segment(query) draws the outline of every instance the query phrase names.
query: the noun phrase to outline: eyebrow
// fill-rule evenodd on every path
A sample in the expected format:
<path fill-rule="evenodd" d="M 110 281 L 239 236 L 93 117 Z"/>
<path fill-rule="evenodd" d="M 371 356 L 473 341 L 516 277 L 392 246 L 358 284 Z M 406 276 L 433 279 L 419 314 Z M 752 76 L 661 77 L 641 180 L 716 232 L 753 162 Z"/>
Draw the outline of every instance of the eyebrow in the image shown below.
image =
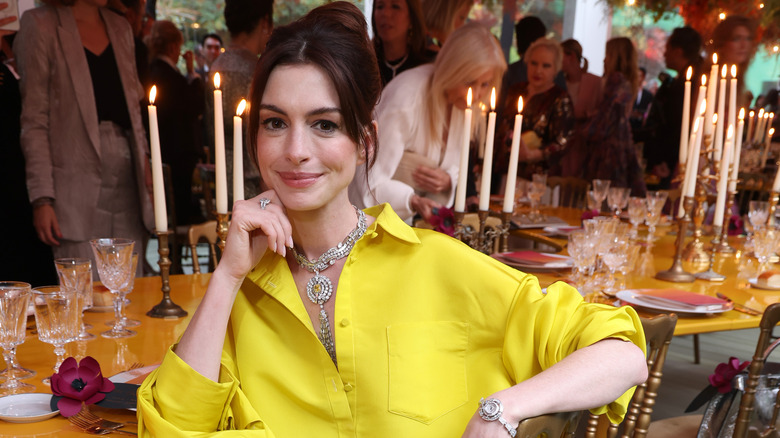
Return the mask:
<path fill-rule="evenodd" d="M 337 107 L 323 107 L 321 108 L 317 108 L 306 113 L 306 117 L 330 113 L 341 113 L 341 109 Z M 261 104 L 260 107 L 261 110 L 265 109 L 271 111 L 287 116 L 288 114 L 283 110 L 275 105 L 271 104 Z"/>

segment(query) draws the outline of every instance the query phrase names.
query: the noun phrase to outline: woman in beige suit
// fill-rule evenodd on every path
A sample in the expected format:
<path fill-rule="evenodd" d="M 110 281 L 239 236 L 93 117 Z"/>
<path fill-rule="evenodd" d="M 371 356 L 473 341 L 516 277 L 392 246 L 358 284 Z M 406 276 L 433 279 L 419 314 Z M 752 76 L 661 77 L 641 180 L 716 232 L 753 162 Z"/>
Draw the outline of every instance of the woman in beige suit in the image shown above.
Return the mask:
<path fill-rule="evenodd" d="M 53 247 L 55 257 L 92 257 L 89 240 L 98 237 L 123 237 L 135 240 L 141 252 L 153 220 L 148 189 L 148 151 L 139 105 L 143 92 L 136 72 L 132 31 L 124 18 L 104 8 L 106 0 L 53 0 L 24 14 L 14 48 L 21 76 L 21 89 L 23 102 L 21 139 L 26 161 L 27 184 L 34 209 L 34 224 L 40 240 Z"/>

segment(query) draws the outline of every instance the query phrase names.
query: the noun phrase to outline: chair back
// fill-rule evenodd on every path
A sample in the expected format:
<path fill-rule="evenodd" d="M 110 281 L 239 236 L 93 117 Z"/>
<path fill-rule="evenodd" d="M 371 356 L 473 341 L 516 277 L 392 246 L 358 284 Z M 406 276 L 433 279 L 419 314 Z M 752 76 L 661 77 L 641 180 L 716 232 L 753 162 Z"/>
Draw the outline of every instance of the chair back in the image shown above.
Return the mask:
<path fill-rule="evenodd" d="M 584 209 L 587 204 L 587 193 L 589 185 L 588 181 L 580 178 L 572 177 L 560 177 L 554 176 L 547 179 L 547 185 L 552 189 L 559 188 L 558 201 L 557 206 L 577 208 Z"/>
<path fill-rule="evenodd" d="M 772 332 L 774 328 L 780 321 L 780 303 L 776 303 L 766 307 L 759 326 L 760 330 L 759 337 L 753 359 L 748 368 L 748 376 L 743 396 L 742 396 L 733 435 L 735 438 L 754 437 L 769 437 L 778 435 L 775 425 L 780 407 L 780 403 L 775 402 L 773 416 L 770 424 L 765 431 L 760 432 L 753 428 L 749 428 L 750 421 L 754 410 L 754 404 L 759 378 L 762 373 L 767 356 L 773 348 L 769 348 L 772 340 Z"/>
<path fill-rule="evenodd" d="M 739 209 L 739 215 L 747 214 L 749 207 L 750 200 L 765 201 L 769 198 L 770 182 L 767 176 L 761 173 L 740 173 L 737 188 L 737 193 L 735 202 Z"/>
<path fill-rule="evenodd" d="M 188 232 L 188 242 L 192 252 L 193 265 L 193 273 L 201 273 L 200 265 L 197 254 L 197 244 L 203 239 L 205 239 L 209 245 L 209 254 L 210 266 L 215 267 L 217 263 L 217 254 L 215 245 L 217 241 L 217 222 L 213 220 L 190 226 Z"/>
<path fill-rule="evenodd" d="M 214 165 L 200 164 L 197 167 L 201 180 L 202 194 L 204 199 L 206 215 L 207 219 L 216 219 L 216 210 L 214 197 L 215 189 L 215 169 Z"/>
<path fill-rule="evenodd" d="M 173 186 L 172 182 L 171 169 L 169 164 L 163 163 L 162 165 L 164 190 L 166 203 L 166 210 L 168 221 L 168 226 L 169 230 L 175 230 L 178 224 L 176 214 L 175 202 L 173 194 Z"/>
<path fill-rule="evenodd" d="M 566 412 L 543 415 L 522 420 L 517 427 L 517 431 L 516 438 L 567 438 L 574 437 L 579 421 L 583 411 L 575 411 L 573 412 Z"/>
<path fill-rule="evenodd" d="M 663 314 L 650 318 L 640 318 L 644 330 L 648 348 L 647 358 L 648 378 L 645 382 L 637 387 L 629 405 L 627 413 L 623 423 L 622 438 L 643 438 L 647 436 L 657 392 L 661 383 L 663 366 L 670 343 L 672 339 L 677 320 L 677 314 Z M 598 416 L 591 414 L 586 431 L 586 438 L 595 438 L 598 421 Z M 606 437 L 613 438 L 617 436 L 619 429 L 618 425 L 611 424 Z"/>

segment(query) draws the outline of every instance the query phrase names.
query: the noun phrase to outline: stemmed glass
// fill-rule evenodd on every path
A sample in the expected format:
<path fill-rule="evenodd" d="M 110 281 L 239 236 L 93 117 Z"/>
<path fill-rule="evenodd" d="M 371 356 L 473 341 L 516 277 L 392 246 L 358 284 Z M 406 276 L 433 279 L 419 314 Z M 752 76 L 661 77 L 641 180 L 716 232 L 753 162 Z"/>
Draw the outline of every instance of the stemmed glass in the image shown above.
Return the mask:
<path fill-rule="evenodd" d="M 759 265 L 758 273 L 761 273 L 765 271 L 772 255 L 774 255 L 778 248 L 778 244 L 780 243 L 780 231 L 775 229 L 772 227 L 764 227 L 754 231 L 753 248 L 755 257 L 757 258 Z"/>
<path fill-rule="evenodd" d="M 31 293 L 30 284 L 21 282 L 0 282 L 0 345 L 3 349 L 3 354 L 6 364 L 6 368 L 0 372 L 0 376 L 6 380 L 0 385 L 0 394 L 5 395 L 35 391 L 35 385 L 24 383 L 18 380 L 35 376 L 35 371 L 30 370 L 20 367 L 16 361 L 16 347 L 25 341 L 27 313 Z"/>
<path fill-rule="evenodd" d="M 607 198 L 608 204 L 610 208 L 614 213 L 616 217 L 620 217 L 621 210 L 625 208 L 628 200 L 631 189 L 629 188 L 611 187 L 608 189 Z"/>
<path fill-rule="evenodd" d="M 628 203 L 628 210 L 629 220 L 632 226 L 630 232 L 630 239 L 636 239 L 638 235 L 638 226 L 644 222 L 647 214 L 647 206 L 645 198 L 635 197 L 630 197 Z"/>
<path fill-rule="evenodd" d="M 133 291 L 134 284 L 135 274 L 137 268 L 138 258 L 138 253 L 133 252 L 132 257 L 132 273 L 128 281 L 125 286 L 121 291 L 125 304 L 130 301 L 124 298 Z M 136 327 L 141 325 L 141 322 L 138 320 L 128 318 L 124 315 L 121 323 L 122 327 Z M 116 325 L 115 319 L 104 323 L 109 326 L 113 326 Z"/>
<path fill-rule="evenodd" d="M 628 242 L 629 241 L 617 238 L 608 243 L 607 250 L 602 255 L 603 262 L 609 268 L 609 276 L 604 288 L 603 292 L 609 295 L 614 295 L 617 291 L 615 277 L 615 273 L 623 267 L 628 262 Z"/>
<path fill-rule="evenodd" d="M 81 327 L 81 319 L 82 301 L 77 291 L 72 289 L 67 289 L 60 286 L 41 286 L 33 289 L 33 299 L 36 324 L 39 340 L 54 345 L 54 352 L 57 358 L 54 368 L 54 373 L 58 372 L 60 366 L 64 360 L 65 350 L 65 344 L 78 339 Z M 42 380 L 44 384 L 50 384 L 50 376 Z"/>
<path fill-rule="evenodd" d="M 578 230 L 569 234 L 567 248 L 576 268 L 576 276 L 575 281 L 581 293 L 585 293 L 589 292 L 588 277 L 592 271 L 596 260 L 596 252 L 595 239 L 583 230 Z"/>
<path fill-rule="evenodd" d="M 124 306 L 124 290 L 127 284 L 134 275 L 132 268 L 132 256 L 134 245 L 134 240 L 116 238 L 103 238 L 90 241 L 96 260 L 98 273 L 102 283 L 109 289 L 113 296 L 113 302 L 115 317 L 115 324 L 111 330 L 101 333 L 101 336 L 108 338 L 121 338 L 133 336 L 137 333 L 122 326 Z"/>
<path fill-rule="evenodd" d="M 668 192 L 664 191 L 656 191 L 658 192 L 649 191 L 646 196 L 647 208 L 646 222 L 648 226 L 648 232 L 647 241 L 652 243 L 655 239 L 654 232 L 655 234 L 656 227 L 661 218 L 662 212 L 668 196 Z"/>
<path fill-rule="evenodd" d="M 531 205 L 531 209 L 529 216 L 532 221 L 536 222 L 543 219 L 539 210 L 539 203 L 546 190 L 546 182 L 547 174 L 534 174 L 530 185 L 528 189 L 528 195 Z"/>
<path fill-rule="evenodd" d="M 78 337 L 79 340 L 93 340 L 96 336 L 86 331 L 87 326 L 83 321 L 83 311 L 92 307 L 93 301 L 92 266 L 90 260 L 77 258 L 60 258 L 54 260 L 55 265 L 61 286 L 66 289 L 71 289 L 76 291 L 81 302 L 82 316 L 81 331 Z"/>
<path fill-rule="evenodd" d="M 598 211 L 601 211 L 601 207 L 603 203 L 607 196 L 608 190 L 612 181 L 606 180 L 594 179 L 592 183 L 593 191 L 593 195 L 595 200 L 598 204 Z"/>

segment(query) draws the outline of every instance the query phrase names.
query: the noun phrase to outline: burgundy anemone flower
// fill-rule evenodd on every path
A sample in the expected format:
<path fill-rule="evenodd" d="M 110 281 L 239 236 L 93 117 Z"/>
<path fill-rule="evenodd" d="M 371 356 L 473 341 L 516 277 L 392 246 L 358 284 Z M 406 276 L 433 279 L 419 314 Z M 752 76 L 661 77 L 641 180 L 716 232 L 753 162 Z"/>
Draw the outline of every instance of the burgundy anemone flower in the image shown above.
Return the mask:
<path fill-rule="evenodd" d="M 454 217 L 453 210 L 446 207 L 433 209 L 433 214 L 430 219 L 430 223 L 434 228 L 435 231 L 441 232 L 450 236 L 454 236 Z"/>
<path fill-rule="evenodd" d="M 709 376 L 709 383 L 721 393 L 728 393 L 732 388 L 731 383 L 733 378 L 747 367 L 750 363 L 749 361 L 745 361 L 740 364 L 739 359 L 735 357 L 730 357 L 728 362 L 718 364 L 714 373 Z"/>
<path fill-rule="evenodd" d="M 115 385 L 108 379 L 103 377 L 99 364 L 94 358 L 87 356 L 77 364 L 76 360 L 72 357 L 67 358 L 60 367 L 58 372 L 51 376 L 51 388 L 53 395 L 63 397 L 57 401 L 57 406 L 63 416 L 67 417 L 74 415 L 80 411 L 83 403 L 92 404 L 102 401 L 108 392 L 114 391 Z"/>

